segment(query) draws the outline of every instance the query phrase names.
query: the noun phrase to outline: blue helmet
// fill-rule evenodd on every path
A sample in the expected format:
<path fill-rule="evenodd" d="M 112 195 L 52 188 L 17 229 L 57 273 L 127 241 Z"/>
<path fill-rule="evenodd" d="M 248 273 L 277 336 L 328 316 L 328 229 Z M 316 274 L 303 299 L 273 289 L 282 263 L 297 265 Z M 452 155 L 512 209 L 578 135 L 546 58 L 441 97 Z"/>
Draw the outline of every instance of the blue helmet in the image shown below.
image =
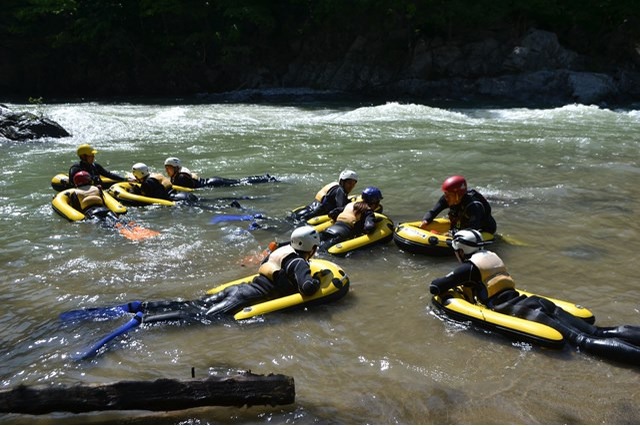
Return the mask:
<path fill-rule="evenodd" d="M 381 191 L 376 187 L 366 187 L 362 192 L 362 198 L 366 203 L 377 202 L 378 202 L 383 199 L 383 197 Z"/>

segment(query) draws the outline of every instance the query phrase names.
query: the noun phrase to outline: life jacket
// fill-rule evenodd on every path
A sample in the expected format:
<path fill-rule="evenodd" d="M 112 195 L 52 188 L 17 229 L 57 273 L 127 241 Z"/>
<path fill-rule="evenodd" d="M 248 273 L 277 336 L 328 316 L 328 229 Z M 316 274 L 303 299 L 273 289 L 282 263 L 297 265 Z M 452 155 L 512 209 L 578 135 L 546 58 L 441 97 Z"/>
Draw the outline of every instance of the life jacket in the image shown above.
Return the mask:
<path fill-rule="evenodd" d="M 160 182 L 164 187 L 167 191 L 171 190 L 173 186 L 169 178 L 159 173 L 151 173 L 149 177 L 153 178 Z"/>
<path fill-rule="evenodd" d="M 330 190 L 336 186 L 340 185 L 339 184 L 338 182 L 332 182 L 326 185 L 318 191 L 315 197 L 315 201 L 322 202 L 324 198 Z"/>
<path fill-rule="evenodd" d="M 500 292 L 507 289 L 515 289 L 515 282 L 508 272 L 504 263 L 498 255 L 490 251 L 481 250 L 473 254 L 469 260 L 472 263 L 480 270 L 481 278 L 482 282 L 487 289 L 487 296 L 489 299 Z"/>
<path fill-rule="evenodd" d="M 353 228 L 357 222 L 361 219 L 362 213 L 356 212 L 355 207 L 356 202 L 351 202 L 345 206 L 344 210 L 337 216 L 336 222 L 342 222 L 348 225 Z"/>
<path fill-rule="evenodd" d="M 294 248 L 290 245 L 286 245 L 279 248 L 272 252 L 267 259 L 259 268 L 258 272 L 262 275 L 269 279 L 270 281 L 275 282 L 275 274 L 282 269 L 282 263 L 285 258 L 292 254 L 297 254 Z"/>
<path fill-rule="evenodd" d="M 90 207 L 98 205 L 103 207 L 104 202 L 100 193 L 100 189 L 98 187 L 91 185 L 84 185 L 77 188 L 75 192 L 76 193 L 81 210 L 84 211 Z"/>

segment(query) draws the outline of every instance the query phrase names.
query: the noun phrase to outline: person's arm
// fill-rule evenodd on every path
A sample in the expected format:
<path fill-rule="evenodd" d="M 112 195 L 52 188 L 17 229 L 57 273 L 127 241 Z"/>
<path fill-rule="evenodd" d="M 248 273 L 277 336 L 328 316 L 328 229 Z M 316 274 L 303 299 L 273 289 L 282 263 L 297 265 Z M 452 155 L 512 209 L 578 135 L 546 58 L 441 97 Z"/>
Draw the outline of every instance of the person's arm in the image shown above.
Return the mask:
<path fill-rule="evenodd" d="M 441 196 L 440 198 L 431 210 L 430 210 L 424 215 L 423 220 L 429 223 L 433 221 L 442 211 L 449 207 L 445 197 Z"/>
<path fill-rule="evenodd" d="M 121 176 L 107 170 L 99 164 L 95 163 L 93 165 L 100 176 L 103 176 L 111 179 L 117 182 L 122 182 L 126 180 L 125 178 Z"/>
<path fill-rule="evenodd" d="M 375 217 L 375 216 L 374 212 L 370 209 L 363 214 L 364 218 L 363 233 L 368 234 L 374 231 L 376 226 Z"/>
<path fill-rule="evenodd" d="M 336 186 L 330 190 L 328 194 L 323 198 L 322 204 L 326 204 L 329 211 L 328 215 L 331 219 L 335 221 L 339 214 L 343 211 L 345 206 L 350 202 L 344 190 L 340 186 Z"/>
<path fill-rule="evenodd" d="M 297 256 L 291 259 L 287 264 L 285 268 L 287 275 L 298 284 L 298 291 L 303 295 L 311 296 L 320 288 L 320 281 L 312 277 L 310 267 L 307 261 Z"/>
<path fill-rule="evenodd" d="M 69 170 L 69 183 L 72 187 L 73 185 L 73 178 L 75 174 L 82 170 L 80 166 L 80 164 L 76 163 L 71 166 Z"/>
<path fill-rule="evenodd" d="M 69 205 L 73 208 L 79 211 L 83 211 L 82 210 L 77 194 L 74 192 L 69 195 Z"/>
<path fill-rule="evenodd" d="M 480 273 L 473 263 L 469 262 L 464 262 L 444 277 L 434 279 L 429 286 L 430 293 L 436 295 L 441 294 L 452 288 L 461 285 L 480 282 Z"/>
<path fill-rule="evenodd" d="M 444 196 L 441 196 L 437 203 L 434 206 L 434 207 L 425 214 L 422 221 L 421 226 L 423 229 L 430 223 L 444 210 L 449 207 Z"/>

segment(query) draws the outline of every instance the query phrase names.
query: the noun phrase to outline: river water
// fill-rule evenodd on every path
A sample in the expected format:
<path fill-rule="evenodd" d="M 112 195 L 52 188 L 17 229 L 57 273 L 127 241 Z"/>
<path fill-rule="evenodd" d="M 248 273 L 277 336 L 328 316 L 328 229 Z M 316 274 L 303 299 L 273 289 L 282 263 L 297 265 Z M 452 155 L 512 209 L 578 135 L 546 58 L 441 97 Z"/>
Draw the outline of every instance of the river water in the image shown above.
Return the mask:
<path fill-rule="evenodd" d="M 598 359 L 568 347 L 561 351 L 534 347 L 444 320 L 432 307 L 427 284 L 456 266 L 454 258 L 435 258 L 403 253 L 392 242 L 339 258 L 323 255 L 342 266 L 351 278 L 351 291 L 340 301 L 303 311 L 270 314 L 254 322 L 195 326 L 160 325 L 143 327 L 110 344 L 107 351 L 90 361 L 74 362 L 68 355 L 92 343 L 124 321 L 61 323 L 56 316 L 65 310 L 143 300 L 197 298 L 214 285 L 251 274 L 256 268 L 245 257 L 265 247 L 270 240 L 285 240 L 292 229 L 280 220 L 293 208 L 310 202 L 316 191 L 348 167 L 361 175 L 355 192 L 373 184 L 383 191 L 385 212 L 396 223 L 420 219 L 439 197 L 439 186 L 448 175 L 461 174 L 492 203 L 499 230 L 510 242 L 492 246 L 504 259 L 521 289 L 582 304 L 594 312 L 597 325 L 640 324 L 638 270 L 640 194 L 639 188 L 640 110 L 571 105 L 558 108 L 444 107 L 396 103 L 356 105 L 304 102 L 282 104 L 90 103 L 7 105 L 16 110 L 41 111 L 74 134 L 71 138 L 20 143 L 0 140 L 3 161 L 0 197 L 0 297 L 4 308 L 0 316 L 1 386 L 105 383 L 121 380 L 190 379 L 192 366 L 198 378 L 239 370 L 290 375 L 296 380 L 296 402 L 290 406 L 237 408 L 208 407 L 169 413 L 133 412 L 37 415 L 1 414 L 1 423 L 178 423 L 337 424 L 640 423 L 638 369 Z M 121 175 L 139 160 L 162 173 L 164 157 L 176 156 L 202 176 L 239 177 L 269 172 L 281 182 L 241 187 L 197 190 L 206 207 L 130 207 L 128 217 L 162 234 L 138 243 L 91 223 L 70 223 L 52 211 L 50 178 L 69 169 L 80 143 L 89 143 L 99 150 L 97 162 Z M 260 211 L 271 218 L 263 229 L 248 232 L 246 221 L 209 225 L 215 214 L 243 214 Z M 228 206 L 227 197 L 238 198 L 244 211 Z"/>

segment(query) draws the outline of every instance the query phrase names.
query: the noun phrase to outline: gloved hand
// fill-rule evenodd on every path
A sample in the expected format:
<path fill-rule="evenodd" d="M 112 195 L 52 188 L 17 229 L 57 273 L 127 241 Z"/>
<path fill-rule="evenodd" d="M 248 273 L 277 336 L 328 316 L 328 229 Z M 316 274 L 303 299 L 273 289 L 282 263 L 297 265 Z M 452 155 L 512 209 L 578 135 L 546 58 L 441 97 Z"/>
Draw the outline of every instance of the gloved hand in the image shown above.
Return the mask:
<path fill-rule="evenodd" d="M 429 292 L 434 295 L 438 295 L 440 292 L 440 290 L 438 286 L 434 284 L 430 284 L 429 288 Z"/>
<path fill-rule="evenodd" d="M 322 280 L 320 279 L 330 274 L 332 274 L 331 270 L 327 269 L 323 269 L 318 271 L 313 274 L 313 278 L 315 279 Z"/>
<path fill-rule="evenodd" d="M 332 280 L 332 284 L 338 289 L 342 288 L 343 284 L 342 280 L 341 280 L 338 278 L 333 278 Z"/>
<path fill-rule="evenodd" d="M 312 280 L 305 281 L 301 286 L 300 290 L 303 295 L 307 295 L 308 296 L 312 295 L 319 289 L 320 285 L 320 281 L 317 279 L 313 278 Z"/>
<path fill-rule="evenodd" d="M 333 221 L 335 222 L 336 221 L 338 216 L 342 210 L 343 209 L 337 208 L 332 210 L 328 213 L 329 218 Z"/>

